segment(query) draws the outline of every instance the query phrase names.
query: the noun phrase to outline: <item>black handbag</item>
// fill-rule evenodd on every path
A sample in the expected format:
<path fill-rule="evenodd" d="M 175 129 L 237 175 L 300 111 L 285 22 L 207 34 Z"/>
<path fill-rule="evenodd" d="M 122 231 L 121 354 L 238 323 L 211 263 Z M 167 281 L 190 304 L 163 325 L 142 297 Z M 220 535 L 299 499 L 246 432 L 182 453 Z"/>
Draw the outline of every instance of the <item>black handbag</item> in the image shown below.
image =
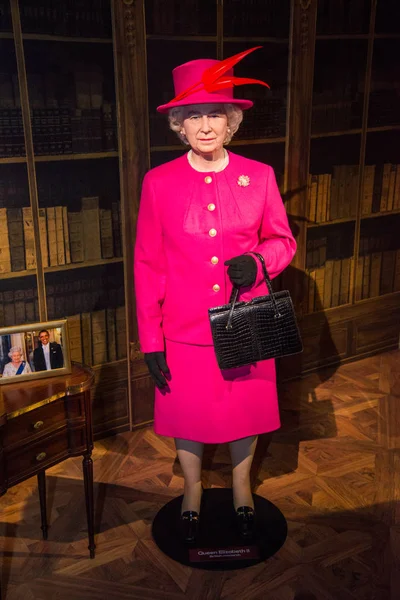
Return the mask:
<path fill-rule="evenodd" d="M 272 289 L 271 281 L 266 268 L 263 256 L 257 253 L 253 253 L 261 263 L 269 295 L 257 297 L 248 302 L 237 302 L 239 288 L 233 288 L 229 304 L 208 309 L 214 347 L 218 364 L 221 370 L 244 366 L 263 360 L 296 354 L 302 351 L 303 347 L 290 294 L 287 290 L 274 293 Z"/>

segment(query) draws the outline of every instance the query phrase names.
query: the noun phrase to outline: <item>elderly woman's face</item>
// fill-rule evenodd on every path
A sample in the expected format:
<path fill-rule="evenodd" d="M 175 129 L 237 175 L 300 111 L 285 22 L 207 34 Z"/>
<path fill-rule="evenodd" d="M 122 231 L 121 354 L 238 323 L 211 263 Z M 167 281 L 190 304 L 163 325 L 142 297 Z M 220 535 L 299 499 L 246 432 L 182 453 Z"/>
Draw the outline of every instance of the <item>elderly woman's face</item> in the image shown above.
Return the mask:
<path fill-rule="evenodd" d="M 182 130 L 192 148 L 202 154 L 210 154 L 221 149 L 227 136 L 228 122 L 227 117 L 221 104 L 204 104 L 202 105 L 191 105 L 184 108 L 184 118 Z"/>
<path fill-rule="evenodd" d="M 18 351 L 14 351 L 11 356 L 11 359 L 13 363 L 20 363 L 21 361 L 21 353 Z"/>

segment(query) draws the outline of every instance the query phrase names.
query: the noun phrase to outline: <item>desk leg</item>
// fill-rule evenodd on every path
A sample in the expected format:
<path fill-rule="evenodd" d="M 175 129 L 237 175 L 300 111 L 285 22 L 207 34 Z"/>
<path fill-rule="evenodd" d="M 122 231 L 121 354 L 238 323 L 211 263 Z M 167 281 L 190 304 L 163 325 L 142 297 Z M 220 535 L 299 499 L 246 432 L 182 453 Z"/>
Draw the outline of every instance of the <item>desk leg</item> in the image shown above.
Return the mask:
<path fill-rule="evenodd" d="M 39 472 L 37 476 L 38 482 L 39 497 L 40 501 L 41 521 L 41 527 L 43 535 L 43 539 L 47 541 L 48 535 L 48 530 L 46 510 L 46 487 L 45 470 Z"/>
<path fill-rule="evenodd" d="M 94 531 L 94 510 L 93 487 L 93 462 L 91 456 L 89 455 L 84 457 L 83 462 L 83 468 L 85 491 L 86 508 L 87 516 L 88 531 L 90 558 L 94 558 L 95 554 Z"/>

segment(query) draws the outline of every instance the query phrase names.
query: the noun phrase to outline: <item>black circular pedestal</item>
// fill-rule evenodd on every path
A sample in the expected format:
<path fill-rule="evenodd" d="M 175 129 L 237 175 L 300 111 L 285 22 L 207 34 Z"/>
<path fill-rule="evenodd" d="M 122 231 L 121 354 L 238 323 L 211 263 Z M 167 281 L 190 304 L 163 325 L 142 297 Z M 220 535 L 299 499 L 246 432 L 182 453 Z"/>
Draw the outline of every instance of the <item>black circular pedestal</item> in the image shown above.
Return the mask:
<path fill-rule="evenodd" d="M 180 519 L 182 496 L 172 500 L 162 507 L 155 517 L 152 526 L 152 532 L 155 543 L 169 557 L 182 564 L 205 570 L 228 570 L 248 567 L 259 563 L 274 555 L 284 543 L 287 535 L 287 523 L 281 511 L 272 503 L 258 495 L 254 495 L 254 502 L 257 521 L 255 537 L 250 540 L 244 540 L 237 532 L 231 489 L 206 489 L 203 494 L 200 519 L 200 527 L 198 539 L 195 545 L 187 546 L 182 542 L 180 527 Z"/>

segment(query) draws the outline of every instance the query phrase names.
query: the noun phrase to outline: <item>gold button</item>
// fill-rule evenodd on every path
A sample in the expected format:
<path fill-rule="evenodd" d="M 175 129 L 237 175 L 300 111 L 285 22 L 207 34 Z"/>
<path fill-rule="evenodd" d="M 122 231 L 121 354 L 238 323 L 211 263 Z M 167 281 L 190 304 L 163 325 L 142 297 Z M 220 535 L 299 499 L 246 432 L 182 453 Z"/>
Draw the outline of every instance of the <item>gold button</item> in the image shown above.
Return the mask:
<path fill-rule="evenodd" d="M 213 290 L 216 292 L 220 291 L 220 286 L 217 284 L 216 283 L 213 287 Z"/>
<path fill-rule="evenodd" d="M 207 207 L 209 211 L 214 211 L 216 207 L 215 204 L 211 203 L 207 206 Z"/>
<path fill-rule="evenodd" d="M 209 234 L 211 237 L 215 237 L 217 234 L 217 233 L 216 229 L 213 228 L 209 230 Z"/>
<path fill-rule="evenodd" d="M 218 264 L 219 260 L 218 257 L 214 256 L 211 259 L 211 263 L 215 265 Z"/>
<path fill-rule="evenodd" d="M 206 176 L 204 180 L 206 184 L 210 184 L 212 181 L 212 177 L 210 176 Z"/>

